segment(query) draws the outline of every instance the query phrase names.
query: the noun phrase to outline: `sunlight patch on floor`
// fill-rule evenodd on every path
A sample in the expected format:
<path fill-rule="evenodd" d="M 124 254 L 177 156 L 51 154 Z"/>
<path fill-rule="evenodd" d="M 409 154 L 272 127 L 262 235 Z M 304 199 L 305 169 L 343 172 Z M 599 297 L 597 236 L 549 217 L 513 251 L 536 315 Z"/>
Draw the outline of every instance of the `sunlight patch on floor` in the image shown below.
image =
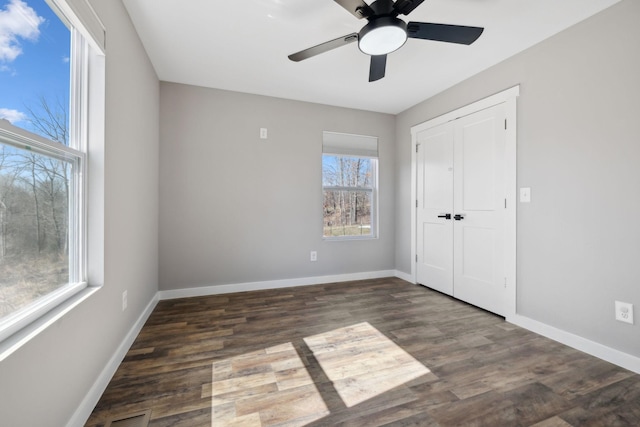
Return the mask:
<path fill-rule="evenodd" d="M 431 372 L 426 367 L 367 322 L 308 337 L 304 339 L 346 406 L 351 407 Z"/>
<path fill-rule="evenodd" d="M 202 397 L 211 397 L 212 427 L 224 427 L 239 426 L 256 427 L 282 425 L 292 426 L 304 426 L 327 416 L 330 412 L 293 344 L 289 342 L 283 344 L 229 358 L 212 364 L 212 383 L 202 387 Z M 305 338 L 303 339 L 345 405 L 349 408 L 430 373 L 428 369 L 369 323 L 365 322 Z"/>
<path fill-rule="evenodd" d="M 329 414 L 327 407 L 292 344 L 287 343 L 280 345 L 230 358 L 212 364 L 212 384 L 203 390 L 203 397 L 211 396 L 212 408 L 212 427 L 249 426 L 269 426 L 282 424 L 303 426 Z"/>

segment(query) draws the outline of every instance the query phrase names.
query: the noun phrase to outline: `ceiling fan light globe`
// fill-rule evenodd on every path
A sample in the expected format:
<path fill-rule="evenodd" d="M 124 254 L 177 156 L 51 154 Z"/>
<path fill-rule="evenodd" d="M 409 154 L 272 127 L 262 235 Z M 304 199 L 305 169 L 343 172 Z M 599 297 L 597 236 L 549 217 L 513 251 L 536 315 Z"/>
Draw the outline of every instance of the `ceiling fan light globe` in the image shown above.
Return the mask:
<path fill-rule="evenodd" d="M 374 56 L 388 54 L 400 48 L 407 41 L 406 23 L 400 19 L 388 17 L 383 17 L 371 21 L 360 31 L 358 41 L 359 48 L 363 53 Z"/>

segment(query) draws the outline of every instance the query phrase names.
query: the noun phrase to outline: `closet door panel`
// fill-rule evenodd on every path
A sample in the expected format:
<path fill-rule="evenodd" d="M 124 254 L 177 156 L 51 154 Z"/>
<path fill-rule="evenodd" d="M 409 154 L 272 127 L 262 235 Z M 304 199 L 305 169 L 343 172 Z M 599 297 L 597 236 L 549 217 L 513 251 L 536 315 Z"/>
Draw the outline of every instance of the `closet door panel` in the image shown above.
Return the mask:
<path fill-rule="evenodd" d="M 417 170 L 417 282 L 449 295 L 453 295 L 453 227 L 451 214 L 453 209 L 453 127 L 449 123 L 427 130 L 418 135 Z"/>
<path fill-rule="evenodd" d="M 505 193 L 505 152 L 504 109 L 502 104 L 461 118 L 455 122 L 454 139 L 454 289 L 453 296 L 477 306 L 501 315 L 505 314 L 505 272 L 504 261 Z"/>

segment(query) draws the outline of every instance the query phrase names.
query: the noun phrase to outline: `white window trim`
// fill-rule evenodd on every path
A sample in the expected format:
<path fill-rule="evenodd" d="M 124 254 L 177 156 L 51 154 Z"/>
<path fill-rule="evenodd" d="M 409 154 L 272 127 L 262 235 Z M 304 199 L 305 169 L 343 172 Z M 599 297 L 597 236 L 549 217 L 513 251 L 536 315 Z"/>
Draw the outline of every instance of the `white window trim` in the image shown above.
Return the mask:
<path fill-rule="evenodd" d="M 74 229 L 76 234 L 74 244 L 69 246 L 75 252 L 69 254 L 69 259 L 78 262 L 70 268 L 70 283 L 65 285 L 6 317 L 0 321 L 0 362 L 17 350 L 100 289 L 104 275 L 104 216 L 103 212 L 104 196 L 104 150 L 105 90 L 104 27 L 86 0 L 47 0 L 67 23 L 71 22 L 73 67 L 70 71 L 72 84 L 70 88 L 71 110 L 70 136 L 77 149 L 58 144 L 14 126 L 5 120 L 0 120 L 0 137 L 5 143 L 19 147 L 28 146 L 38 153 L 76 162 L 77 171 L 74 175 L 73 196 L 77 202 L 69 216 L 76 223 Z M 74 10 L 82 12 L 80 18 L 76 16 Z M 96 40 L 94 33 L 101 35 Z M 89 161 L 93 166 L 87 168 Z"/>
<path fill-rule="evenodd" d="M 104 55 L 106 46 L 106 32 L 103 24 L 98 17 L 90 3 L 86 0 L 44 0 L 57 14 L 74 28 L 78 30 L 83 34 L 86 41 L 97 51 Z"/>

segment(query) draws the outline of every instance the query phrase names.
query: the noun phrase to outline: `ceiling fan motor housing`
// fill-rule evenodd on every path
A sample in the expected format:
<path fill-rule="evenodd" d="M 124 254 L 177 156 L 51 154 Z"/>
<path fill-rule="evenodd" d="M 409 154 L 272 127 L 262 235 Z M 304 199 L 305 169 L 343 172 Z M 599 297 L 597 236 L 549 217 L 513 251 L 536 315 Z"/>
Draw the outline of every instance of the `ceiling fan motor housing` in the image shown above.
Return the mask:
<path fill-rule="evenodd" d="M 407 39 L 407 24 L 399 18 L 390 16 L 380 16 L 370 20 L 368 24 L 361 29 L 358 35 L 358 44 L 359 48 L 363 53 L 374 56 L 388 54 L 398 49 L 403 46 Z"/>

